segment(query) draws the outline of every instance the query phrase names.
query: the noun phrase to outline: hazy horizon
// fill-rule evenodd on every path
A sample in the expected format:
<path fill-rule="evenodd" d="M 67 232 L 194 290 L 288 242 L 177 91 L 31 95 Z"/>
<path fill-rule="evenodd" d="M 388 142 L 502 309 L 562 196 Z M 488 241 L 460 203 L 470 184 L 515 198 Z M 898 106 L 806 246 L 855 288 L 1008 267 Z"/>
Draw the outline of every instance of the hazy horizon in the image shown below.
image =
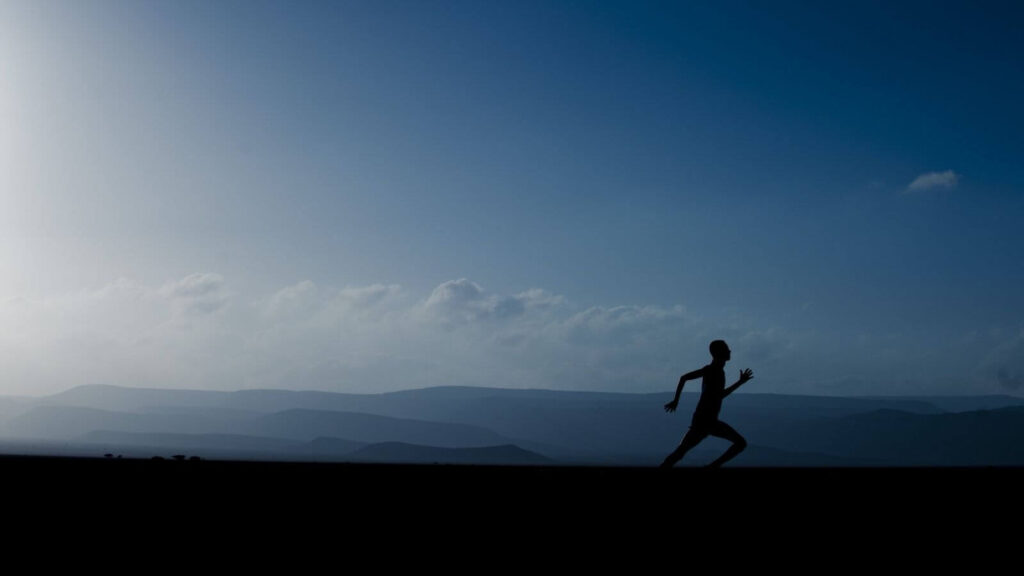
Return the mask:
<path fill-rule="evenodd" d="M 1024 383 L 1024 195 L 1024 40 L 1015 29 L 1023 8 L 991 2 L 810 5 L 799 3 L 507 2 L 32 1 L 8 0 L 0 9 L 0 214 L 0 395 L 44 396 L 87 384 L 211 390 L 282 389 L 371 393 L 449 385 L 670 394 L 680 374 L 709 363 L 708 342 L 725 338 L 734 352 L 726 376 L 750 367 L 756 376 L 742 391 L 840 396 L 1020 394 Z"/>
<path fill-rule="evenodd" d="M 569 391 L 549 388 L 511 387 L 468 385 L 444 385 L 408 388 L 402 388 L 365 392 L 355 392 L 341 391 L 329 387 L 321 388 L 247 388 L 225 389 L 165 387 L 89 382 L 50 392 L 35 394 L 0 394 L 0 397 L 32 399 L 41 399 L 51 396 L 58 396 L 81 388 L 102 387 L 146 391 L 213 392 L 229 394 L 235 392 L 261 392 L 334 393 L 358 395 L 369 395 L 423 391 L 448 388 L 455 389 L 485 389 L 505 391 L 566 392 Z M 1000 396 L 1024 401 L 1024 395 L 1012 392 L 999 392 L 970 394 L 940 393 L 900 394 L 827 394 L 779 392 L 769 392 L 751 389 L 741 389 L 735 394 L 752 395 L 795 396 L 816 397 L 839 399 L 914 398 L 952 398 L 992 396 Z M 672 395 L 672 390 L 658 390 L 647 392 L 637 392 L 625 390 L 593 390 L 581 389 L 570 391 L 585 394 L 637 394 L 646 396 L 662 394 L 668 397 Z M 683 395 L 692 398 L 699 397 L 701 390 L 699 382 L 685 386 Z"/>

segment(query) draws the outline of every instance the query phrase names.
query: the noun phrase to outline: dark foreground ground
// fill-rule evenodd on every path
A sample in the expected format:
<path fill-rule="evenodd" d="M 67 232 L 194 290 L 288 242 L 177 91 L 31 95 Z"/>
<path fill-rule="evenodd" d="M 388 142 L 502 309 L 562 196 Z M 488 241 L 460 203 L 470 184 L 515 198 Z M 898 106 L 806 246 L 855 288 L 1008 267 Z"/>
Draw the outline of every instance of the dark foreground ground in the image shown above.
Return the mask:
<path fill-rule="evenodd" d="M 986 555 L 1018 549 L 1024 482 L 1024 468 L 691 469 L 368 465 L 17 457 L 0 457 L 6 524 L 67 535 L 97 550 L 116 549 L 119 543 L 139 538 L 187 554 L 197 546 L 223 547 L 240 538 L 247 558 L 287 545 L 332 550 L 351 559 L 373 551 L 377 560 L 409 561 L 412 549 L 459 554 L 485 546 L 490 562 L 505 562 L 493 556 L 496 549 L 518 558 L 541 549 L 556 550 L 589 565 L 600 565 L 605 554 L 636 554 L 638 558 L 683 559 L 710 544 L 721 547 L 732 561 L 751 560 L 740 552 L 754 546 L 773 550 L 792 561 L 808 551 L 841 550 L 843 562 L 878 554 L 920 553 L 922 561 L 984 548 Z"/>

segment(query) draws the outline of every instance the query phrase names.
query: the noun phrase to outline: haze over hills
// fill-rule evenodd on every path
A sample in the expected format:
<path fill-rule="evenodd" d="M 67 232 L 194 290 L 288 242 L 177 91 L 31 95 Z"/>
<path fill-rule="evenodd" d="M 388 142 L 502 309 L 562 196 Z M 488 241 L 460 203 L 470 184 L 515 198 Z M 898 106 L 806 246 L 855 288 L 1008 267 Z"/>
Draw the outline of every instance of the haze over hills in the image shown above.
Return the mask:
<path fill-rule="evenodd" d="M 122 451 L 138 455 L 140 450 L 189 452 L 212 458 L 259 459 L 303 459 L 467 463 L 655 465 L 681 440 L 698 394 L 685 392 L 678 412 L 669 416 L 661 408 L 671 394 L 602 393 L 455 387 L 430 388 L 380 394 L 356 394 L 270 390 L 220 392 L 124 388 L 91 384 L 39 399 L 17 399 L 0 412 L 0 436 L 10 442 L 55 442 L 77 453 Z M 866 397 L 856 398 L 740 393 L 727 400 L 721 417 L 741 432 L 752 445 L 732 465 L 765 466 L 970 465 L 1024 465 L 1024 452 L 1014 440 L 1024 436 L 1024 399 L 1008 396 L 958 397 Z M 686 458 L 684 465 L 704 464 L 724 449 L 724 443 L 711 438 Z"/>
<path fill-rule="evenodd" d="M 191 450 L 212 450 L 266 452 L 294 450 L 305 443 L 293 440 L 229 434 L 140 433 L 104 430 L 96 430 L 80 436 L 79 441 L 90 443 L 102 443 L 121 446 L 134 445 L 154 447 L 185 448 Z M 361 447 L 363 443 L 350 443 L 350 449 Z"/>
<path fill-rule="evenodd" d="M 432 445 L 446 447 L 475 447 L 507 443 L 508 439 L 486 429 L 470 425 L 394 418 L 370 414 L 299 409 L 288 409 L 268 414 L 258 414 L 246 419 L 217 419 L 204 414 L 129 413 L 69 406 L 43 405 L 8 420 L 0 429 L 9 437 L 56 440 L 77 438 L 99 430 L 133 433 L 147 433 L 207 435 L 228 434 L 309 442 L 317 437 L 330 436 L 365 442 L 406 441 L 418 439 Z"/>
<path fill-rule="evenodd" d="M 395 442 L 388 442 L 369 445 L 354 451 L 347 458 L 354 462 L 377 462 L 382 463 L 393 462 L 429 464 L 436 463 L 463 464 L 512 465 L 549 465 L 553 463 L 550 459 L 514 445 L 506 445 L 477 448 L 443 448 Z"/>
<path fill-rule="evenodd" d="M 836 420 L 823 420 L 780 426 L 764 433 L 764 440 L 776 445 L 785 444 L 799 450 L 821 450 L 862 458 L 872 458 L 909 465 L 1006 466 L 1024 466 L 1024 406 L 1013 406 L 992 410 L 982 410 L 932 415 L 915 414 L 887 409 L 846 416 Z"/>

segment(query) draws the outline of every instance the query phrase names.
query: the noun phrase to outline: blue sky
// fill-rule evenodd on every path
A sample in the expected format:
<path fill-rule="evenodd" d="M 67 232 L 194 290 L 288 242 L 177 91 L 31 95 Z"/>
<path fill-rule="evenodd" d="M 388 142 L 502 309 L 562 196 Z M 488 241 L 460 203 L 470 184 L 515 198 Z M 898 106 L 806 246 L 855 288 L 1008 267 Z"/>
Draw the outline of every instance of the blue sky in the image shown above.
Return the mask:
<path fill-rule="evenodd" d="M 1019 393 L 1024 380 L 1024 237 L 1023 42 L 1013 26 L 1023 16 L 1013 3 L 291 2 L 13 2 L 0 6 L 0 108 L 10 124 L 0 135 L 0 368 L 2 393 L 43 394 L 86 382 L 218 388 L 272 387 L 370 391 L 448 384 L 643 391 L 670 390 L 679 374 L 704 363 L 709 339 L 728 338 L 736 365 L 753 367 L 760 391 L 830 394 Z"/>

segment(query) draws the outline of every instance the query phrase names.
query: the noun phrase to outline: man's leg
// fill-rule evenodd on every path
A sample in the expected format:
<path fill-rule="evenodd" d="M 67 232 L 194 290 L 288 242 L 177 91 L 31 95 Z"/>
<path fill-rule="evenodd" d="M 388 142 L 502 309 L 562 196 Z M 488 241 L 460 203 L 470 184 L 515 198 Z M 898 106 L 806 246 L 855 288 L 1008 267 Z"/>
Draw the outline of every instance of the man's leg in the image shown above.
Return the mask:
<path fill-rule="evenodd" d="M 683 458 L 687 452 L 698 444 L 701 440 L 707 436 L 707 433 L 697 430 L 691 426 L 677 448 L 670 454 L 666 458 L 661 465 L 661 468 L 670 468 Z"/>
<path fill-rule="evenodd" d="M 747 445 L 746 440 L 734 429 L 724 422 L 718 421 L 713 425 L 709 431 L 710 435 L 728 440 L 733 443 L 728 450 L 712 463 L 707 466 L 715 469 L 733 458 L 745 449 Z"/>

